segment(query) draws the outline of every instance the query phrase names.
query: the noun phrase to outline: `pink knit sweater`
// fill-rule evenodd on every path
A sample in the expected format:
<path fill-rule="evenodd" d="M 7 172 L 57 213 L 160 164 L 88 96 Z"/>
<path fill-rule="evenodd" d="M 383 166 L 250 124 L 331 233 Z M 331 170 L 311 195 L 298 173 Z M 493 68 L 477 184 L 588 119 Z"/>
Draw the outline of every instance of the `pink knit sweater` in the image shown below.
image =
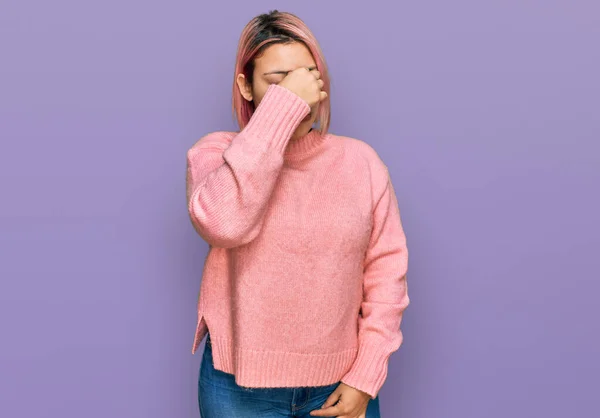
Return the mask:
<path fill-rule="evenodd" d="M 215 369 L 234 374 L 237 384 L 246 387 L 282 387 L 327 385 L 339 381 L 376 397 L 386 378 L 389 356 L 400 347 L 403 337 L 400 327 L 403 312 L 409 303 L 406 280 L 408 253 L 396 196 L 386 166 L 371 146 L 357 139 L 312 131 L 300 138 L 291 140 L 293 132 L 310 110 L 306 102 L 286 88 L 272 84 L 242 132 L 214 132 L 203 137 L 187 151 L 187 194 L 192 225 L 209 246 L 198 297 L 198 319 L 192 353 L 196 351 L 202 339 L 210 329 Z"/>

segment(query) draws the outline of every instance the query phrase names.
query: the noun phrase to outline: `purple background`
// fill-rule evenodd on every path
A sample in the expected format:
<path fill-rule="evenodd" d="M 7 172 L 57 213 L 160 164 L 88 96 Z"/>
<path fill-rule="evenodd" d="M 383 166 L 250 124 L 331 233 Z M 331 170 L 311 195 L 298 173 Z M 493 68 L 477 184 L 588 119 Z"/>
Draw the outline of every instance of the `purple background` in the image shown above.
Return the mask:
<path fill-rule="evenodd" d="M 191 356 L 197 294 L 207 245 L 193 232 L 185 206 L 185 157 L 187 149 L 207 131 L 236 128 L 229 107 L 234 54 L 242 27 L 253 16 L 275 7 L 297 13 L 313 29 L 323 48 L 332 73 L 332 132 L 359 138 L 373 145 L 391 169 L 411 252 L 409 279 L 411 305 L 402 324 L 406 342 L 391 358 L 388 378 L 380 394 L 383 417 L 417 418 L 596 417 L 600 367 L 599 285 L 600 69 L 600 8 L 596 1 L 438 1 L 402 3 L 297 2 L 287 7 L 283 2 L 117 1 L 90 2 L 57 0 L 52 2 L 3 0 L 0 7 L 0 233 L 0 309 L 2 340 L 0 351 L 0 417 L 125 418 L 197 417 L 196 382 L 201 355 Z"/>

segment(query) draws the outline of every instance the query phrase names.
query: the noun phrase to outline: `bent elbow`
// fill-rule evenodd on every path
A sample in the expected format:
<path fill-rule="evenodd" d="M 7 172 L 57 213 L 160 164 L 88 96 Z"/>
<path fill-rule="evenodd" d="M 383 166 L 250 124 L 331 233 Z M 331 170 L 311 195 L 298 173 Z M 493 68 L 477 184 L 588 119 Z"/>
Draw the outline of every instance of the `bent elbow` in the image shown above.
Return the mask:
<path fill-rule="evenodd" d="M 239 247 L 249 243 L 254 240 L 257 234 L 252 232 L 236 234 L 218 233 L 205 231 L 202 235 L 203 239 L 214 247 L 222 248 L 226 248 L 226 249 Z"/>
<path fill-rule="evenodd" d="M 254 240 L 258 234 L 260 230 L 259 228 L 247 228 L 241 227 L 237 228 L 229 226 L 228 228 L 225 228 L 213 225 L 208 225 L 200 221 L 197 217 L 190 213 L 190 219 L 197 233 L 209 244 L 214 247 L 223 248 L 235 248 L 246 244 Z"/>

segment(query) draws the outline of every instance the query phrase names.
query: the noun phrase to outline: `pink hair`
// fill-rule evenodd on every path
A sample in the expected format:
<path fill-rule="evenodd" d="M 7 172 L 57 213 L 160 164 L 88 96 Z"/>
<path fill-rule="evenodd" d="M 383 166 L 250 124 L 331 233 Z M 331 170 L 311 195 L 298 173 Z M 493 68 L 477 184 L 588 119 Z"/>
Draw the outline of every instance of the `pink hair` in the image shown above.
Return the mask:
<path fill-rule="evenodd" d="M 322 90 L 328 93 L 328 97 L 320 102 L 316 120 L 319 122 L 319 131 L 323 134 L 327 133 L 330 121 L 330 80 L 326 62 L 320 47 L 315 37 L 303 21 L 292 13 L 274 10 L 267 14 L 262 14 L 253 18 L 245 27 L 242 32 L 239 41 L 235 65 L 232 106 L 234 115 L 240 128 L 243 129 L 247 124 L 254 111 L 254 104 L 244 99 L 239 90 L 236 80 L 238 74 L 243 73 L 249 81 L 251 81 L 254 61 L 269 45 L 276 43 L 301 42 L 310 50 L 324 84 Z"/>

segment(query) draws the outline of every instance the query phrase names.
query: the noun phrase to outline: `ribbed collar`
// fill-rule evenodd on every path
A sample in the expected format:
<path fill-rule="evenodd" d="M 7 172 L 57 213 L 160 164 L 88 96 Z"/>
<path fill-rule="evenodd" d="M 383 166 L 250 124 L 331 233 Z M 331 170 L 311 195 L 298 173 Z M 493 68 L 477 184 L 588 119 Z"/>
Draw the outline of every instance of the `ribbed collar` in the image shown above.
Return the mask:
<path fill-rule="evenodd" d="M 289 140 L 284 153 L 284 160 L 294 160 L 305 157 L 317 152 L 320 147 L 325 143 L 328 135 L 322 135 L 319 130 L 313 128 L 306 134 L 298 138 Z"/>

